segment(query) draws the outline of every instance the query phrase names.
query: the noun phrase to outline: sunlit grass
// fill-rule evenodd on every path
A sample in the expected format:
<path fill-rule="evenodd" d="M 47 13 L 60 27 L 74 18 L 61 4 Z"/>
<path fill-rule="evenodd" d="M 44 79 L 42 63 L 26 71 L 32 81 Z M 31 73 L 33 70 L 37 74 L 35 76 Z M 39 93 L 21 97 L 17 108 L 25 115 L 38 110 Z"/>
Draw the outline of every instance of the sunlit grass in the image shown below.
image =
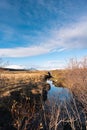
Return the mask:
<path fill-rule="evenodd" d="M 44 76 L 47 72 L 43 71 L 28 72 L 24 71 L 25 72 L 18 72 L 12 71 L 14 72 L 7 72 L 9 71 L 5 72 L 4 71 L 0 73 L 0 96 L 5 95 L 5 96 L 10 93 L 10 92 L 14 90 L 18 90 L 24 87 L 29 86 L 27 87 L 32 87 L 31 84 L 34 84 L 39 82 L 43 82 Z"/>
<path fill-rule="evenodd" d="M 53 102 L 51 105 L 48 100 L 47 102 L 47 106 L 46 106 L 45 102 L 47 99 L 47 93 L 50 87 L 46 82 L 45 77 L 47 75 L 47 71 L 35 71 L 31 72 L 27 71 L 20 72 L 12 71 L 14 72 L 6 71 L 1 71 L 0 74 L 0 110 L 4 112 L 5 111 L 8 117 L 10 113 L 10 115 L 13 120 L 12 119 L 11 125 L 17 129 L 15 130 L 23 129 L 28 130 L 28 129 L 33 130 L 46 130 L 44 129 L 51 130 L 56 130 L 60 128 L 60 124 L 73 130 L 77 130 L 77 126 L 78 127 L 82 129 L 83 122 L 81 120 L 81 114 L 83 115 L 84 119 L 84 126 L 86 121 L 87 115 L 87 67 L 84 66 L 84 63 L 82 67 L 76 66 L 69 68 L 69 67 L 64 70 L 55 70 L 51 71 L 53 77 L 49 80 L 52 80 L 54 84 L 58 87 L 64 87 L 68 88 L 73 95 L 73 100 L 68 103 L 64 102 L 63 106 L 62 106 L 60 101 L 58 100 L 56 105 L 54 100 L 52 98 Z M 2 125 L 7 129 L 6 122 Z M 7 122 L 8 127 L 9 126 L 10 120 L 10 118 Z M 48 108 L 46 110 L 45 107 L 47 107 Z M 50 104 L 50 109 L 49 107 Z M 3 121 L 5 120 L 0 120 Z"/>

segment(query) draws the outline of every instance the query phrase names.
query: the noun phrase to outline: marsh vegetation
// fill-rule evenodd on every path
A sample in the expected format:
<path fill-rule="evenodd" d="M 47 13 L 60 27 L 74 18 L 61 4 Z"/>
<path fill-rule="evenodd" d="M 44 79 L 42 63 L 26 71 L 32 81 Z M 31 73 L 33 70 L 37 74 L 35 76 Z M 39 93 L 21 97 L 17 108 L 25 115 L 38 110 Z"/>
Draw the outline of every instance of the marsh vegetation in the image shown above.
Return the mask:
<path fill-rule="evenodd" d="M 20 72 L 12 71 L 4 71 L 0 70 L 0 117 L 4 117 L 0 119 L 0 130 L 86 130 L 87 126 L 87 61 L 85 58 L 83 61 L 79 62 L 78 61 L 74 59 L 75 60 L 71 60 L 69 66 L 64 70 L 57 70 L 51 71 L 51 76 L 50 77 L 51 79 L 47 81 L 46 76 L 48 76 L 49 78 L 49 75 L 47 71 L 32 71 L 34 72 L 26 71 L 18 71 Z"/>

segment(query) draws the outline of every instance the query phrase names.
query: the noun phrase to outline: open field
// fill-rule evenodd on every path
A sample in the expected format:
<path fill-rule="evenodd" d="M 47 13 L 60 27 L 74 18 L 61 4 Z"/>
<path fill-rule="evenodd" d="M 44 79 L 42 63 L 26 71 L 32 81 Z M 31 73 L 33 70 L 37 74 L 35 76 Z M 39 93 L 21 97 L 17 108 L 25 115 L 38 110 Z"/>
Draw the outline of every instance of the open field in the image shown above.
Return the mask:
<path fill-rule="evenodd" d="M 41 113 L 43 112 L 42 107 L 42 102 L 41 100 L 45 100 L 45 94 L 47 90 L 50 86 L 45 82 L 44 77 L 47 73 L 46 71 L 41 71 L 27 72 L 29 71 L 17 72 L 1 71 L 0 78 L 0 116 L 4 116 L 6 116 L 2 118 L 4 119 L 0 119 L 0 130 L 4 129 L 5 130 L 7 128 L 8 130 L 12 129 L 11 130 L 15 129 L 20 130 L 18 129 L 22 130 L 23 121 L 25 118 L 26 112 L 29 119 L 30 120 L 33 118 L 33 119 L 35 118 L 34 116 L 37 110 L 38 109 Z M 9 122 L 12 125 L 10 126 L 9 127 Z M 33 129 L 30 124 L 30 127 Z M 5 121 L 7 118 L 7 122 Z M 24 125 L 26 126 L 25 122 Z M 38 107 L 38 108 L 35 107 L 39 106 Z M 36 126 L 35 127 L 37 130 Z M 37 100 L 38 98 L 39 100 Z M 5 112 L 5 115 L 4 114 Z"/>
<path fill-rule="evenodd" d="M 0 76 L 0 96 L 4 96 L 8 95 L 11 91 L 18 90 L 26 86 L 30 86 L 31 88 L 32 84 L 42 83 L 43 81 L 44 75 L 48 72 L 44 71 L 37 71 L 31 72 L 25 71 L 21 72 L 23 71 L 18 72 L 16 71 L 17 72 L 13 71 L 12 72 L 6 71 L 1 71 Z"/>
<path fill-rule="evenodd" d="M 49 111 L 45 109 L 45 103 L 47 99 L 47 92 L 50 88 L 49 84 L 46 83 L 45 76 L 48 74 L 47 71 L 34 71 L 30 72 L 26 71 L 19 72 L 13 71 L 12 72 L 8 71 L 1 71 L 0 76 L 0 111 L 1 111 L 0 115 L 4 118 L 0 120 L 1 124 L 0 126 L 0 130 L 8 128 L 8 130 L 36 130 L 65 130 L 63 129 L 59 129 L 59 126 L 62 122 L 63 126 L 64 124 L 68 124 L 69 126 L 68 125 L 69 130 L 77 130 L 75 127 L 78 127 L 78 130 L 87 130 L 85 128 L 83 129 L 82 127 L 83 123 L 81 123 L 81 121 L 80 116 L 82 112 L 84 119 L 85 117 L 85 121 L 87 121 L 87 68 L 71 68 L 73 69 L 57 70 L 51 71 L 52 77 L 51 79 L 56 86 L 59 87 L 65 87 L 69 89 L 73 94 L 74 98 L 73 97 L 73 102 L 69 103 L 69 107 L 70 111 L 73 111 L 73 114 L 70 114 L 68 110 L 67 104 L 65 102 L 64 108 L 61 108 L 61 103 L 62 102 L 58 101 L 58 105 L 55 105 L 55 103 L 51 104 L 51 107 Z M 66 116 L 68 118 L 66 118 L 62 116 Z M 66 125 L 66 130 L 68 130 Z M 7 122 L 4 121 L 7 119 Z M 9 123 L 11 124 L 9 127 Z M 6 115 L 3 114 L 6 113 Z"/>

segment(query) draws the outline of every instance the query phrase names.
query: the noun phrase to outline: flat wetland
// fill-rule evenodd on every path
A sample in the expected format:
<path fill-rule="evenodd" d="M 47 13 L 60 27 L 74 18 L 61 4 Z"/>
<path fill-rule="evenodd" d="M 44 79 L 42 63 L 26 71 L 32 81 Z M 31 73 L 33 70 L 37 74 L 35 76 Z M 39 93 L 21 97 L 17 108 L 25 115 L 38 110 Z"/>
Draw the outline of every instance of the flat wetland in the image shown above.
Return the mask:
<path fill-rule="evenodd" d="M 50 72 L 46 71 L 16 71 L 0 70 L 0 117 L 4 117 L 0 119 L 0 130 L 86 130 L 87 126 L 87 68 L 73 68 L 75 69 L 55 70 L 51 70 Z"/>

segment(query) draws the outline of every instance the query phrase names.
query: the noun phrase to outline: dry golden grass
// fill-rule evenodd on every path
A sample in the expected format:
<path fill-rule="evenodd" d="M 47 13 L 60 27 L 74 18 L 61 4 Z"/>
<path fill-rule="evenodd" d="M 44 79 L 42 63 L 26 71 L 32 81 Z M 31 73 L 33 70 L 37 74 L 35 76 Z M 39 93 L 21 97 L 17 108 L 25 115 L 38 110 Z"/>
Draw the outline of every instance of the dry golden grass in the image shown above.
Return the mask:
<path fill-rule="evenodd" d="M 10 92 L 16 90 L 18 90 L 24 87 L 29 86 L 27 87 L 32 87 L 32 84 L 38 83 L 39 82 L 43 82 L 44 75 L 48 72 L 43 71 L 39 71 L 29 72 L 28 71 L 18 72 L 13 71 L 13 72 L 6 71 L 2 71 L 1 73 L 0 71 L 0 96 L 4 96 L 9 95 Z"/>
<path fill-rule="evenodd" d="M 27 72 L 29 71 L 18 72 L 12 71 L 14 72 L 4 71 L 0 72 L 0 100 L 1 110 L 7 107 L 10 111 L 13 117 L 14 121 L 13 122 L 13 126 L 18 129 L 17 130 L 21 129 L 22 125 L 24 127 L 26 127 L 28 123 L 28 127 L 32 121 L 33 120 L 34 122 L 34 118 L 37 122 L 40 117 L 41 117 L 42 122 L 40 122 L 44 124 L 40 127 L 40 123 L 38 128 L 35 130 L 41 130 L 40 128 L 43 127 L 45 130 L 44 125 L 46 126 L 47 126 L 48 122 L 46 122 L 46 118 L 49 118 L 50 120 L 49 124 L 50 124 L 52 128 L 54 125 L 54 129 L 57 130 L 57 126 L 58 126 L 60 122 L 64 122 L 66 121 L 64 118 L 64 117 L 60 119 L 60 115 L 64 115 L 63 114 L 64 111 L 65 113 L 64 114 L 69 114 L 69 119 L 67 120 L 70 124 L 73 129 L 75 130 L 74 125 L 74 123 L 78 118 L 80 122 L 80 114 L 79 107 L 82 107 L 81 110 L 84 114 L 84 118 L 85 116 L 87 119 L 87 68 L 83 63 L 83 66 L 79 68 L 78 66 L 78 62 L 76 62 L 74 68 L 73 66 L 70 68 L 63 70 L 57 70 L 51 71 L 52 73 L 53 78 L 52 79 L 56 85 L 56 86 L 65 87 L 69 88 L 72 92 L 75 98 L 73 98 L 74 102 L 74 108 L 72 104 L 68 104 L 70 105 L 74 115 L 77 118 L 72 117 L 69 113 L 66 104 L 64 104 L 66 111 L 62 110 L 61 110 L 59 102 L 58 104 L 58 108 L 56 108 L 55 103 L 52 107 L 51 115 L 49 117 L 49 113 L 47 110 L 47 114 L 46 116 L 44 105 L 45 105 L 43 99 L 42 87 L 46 87 L 45 89 L 49 88 L 49 85 L 44 82 L 44 75 L 48 74 L 47 73 L 46 71 L 41 71 Z M 33 126 L 35 123 L 32 126 L 32 128 L 31 130 L 35 129 L 34 128 Z M 32 95 L 34 96 L 30 96 L 30 93 L 34 94 Z M 81 106 L 77 105 L 78 103 L 79 102 Z M 38 117 L 38 112 L 40 114 Z M 23 91 L 20 90 L 23 89 Z M 42 119 L 43 116 L 43 121 Z M 30 100 L 31 98 L 31 102 Z M 37 98 L 37 102 L 36 100 Z M 38 104 L 38 108 L 37 106 Z M 77 116 L 76 114 L 77 112 Z"/>
<path fill-rule="evenodd" d="M 53 80 L 56 86 L 65 87 L 70 89 L 78 101 L 83 105 L 84 109 L 84 110 L 87 114 L 87 59 L 82 60 L 84 61 L 77 62 L 79 61 L 73 61 L 73 64 L 71 61 L 70 66 L 71 67 L 69 67 L 64 70 L 58 70 L 52 71 Z M 79 67 L 79 64 L 80 63 L 83 63 L 81 64 L 80 65 Z"/>
<path fill-rule="evenodd" d="M 72 105 L 71 103 L 71 108 L 72 106 L 73 110 L 74 112 L 76 108 L 78 114 L 77 114 L 79 118 L 80 121 L 82 117 L 83 116 L 80 116 L 82 112 L 85 118 L 85 124 L 86 128 L 84 128 L 84 130 L 87 129 L 87 122 L 86 124 L 87 120 L 87 67 L 81 67 L 83 68 L 76 67 L 78 68 L 71 68 L 70 70 L 70 68 L 63 70 L 58 70 L 52 71 L 53 80 L 56 86 L 65 87 L 69 89 L 73 94 L 73 99 L 75 106 L 73 109 Z M 75 119 L 69 116 L 70 120 L 69 118 L 72 128 L 75 130 L 77 130 L 77 127 L 76 129 L 72 126 L 74 126 L 74 122 L 76 122 L 72 119 Z M 80 129 L 82 130 L 81 126 Z"/>
<path fill-rule="evenodd" d="M 80 102 L 82 102 L 80 103 L 84 106 L 84 110 L 85 110 L 87 114 L 87 68 L 77 68 L 79 69 L 74 69 L 69 71 L 68 73 L 67 71 L 65 78 L 66 76 L 65 81 L 65 83 L 68 88 L 71 89 L 71 90 L 75 96 L 78 100 Z"/>
<path fill-rule="evenodd" d="M 33 126 L 29 125 L 32 124 L 32 121 L 36 120 L 37 122 L 38 123 L 39 119 L 42 120 L 43 111 L 42 106 L 42 100 L 46 100 L 44 99 L 43 98 L 43 87 L 44 89 L 45 93 L 48 87 L 49 90 L 49 85 L 45 82 L 44 77 L 45 73 L 46 74 L 48 73 L 46 71 L 42 71 L 26 72 L 7 72 L 5 71 L 1 73 L 0 78 L 0 111 L 3 111 L 0 113 L 1 115 L 4 110 L 7 115 L 6 114 L 6 118 L 11 115 L 13 120 L 12 121 L 12 125 L 10 122 L 11 119 L 7 119 L 7 124 L 8 126 L 6 126 L 6 123 L 4 118 L 0 120 L 3 122 L 3 126 L 0 125 L 0 128 L 6 127 L 3 129 L 12 129 L 13 126 L 14 127 L 18 130 L 25 129 L 21 127 L 26 127 L 27 125 L 28 124 L 30 128 L 29 129 L 33 130 L 35 126 L 35 128 L 36 130 L 40 130 L 41 126 L 38 124 L 38 128 L 37 129 L 37 125 L 33 124 Z M 11 128 L 7 128 L 9 127 L 9 123 L 11 127 Z M 28 122 L 23 122 L 26 121 Z M 38 113 L 37 111 L 38 109 Z M 41 116 L 40 114 L 41 112 Z"/>

